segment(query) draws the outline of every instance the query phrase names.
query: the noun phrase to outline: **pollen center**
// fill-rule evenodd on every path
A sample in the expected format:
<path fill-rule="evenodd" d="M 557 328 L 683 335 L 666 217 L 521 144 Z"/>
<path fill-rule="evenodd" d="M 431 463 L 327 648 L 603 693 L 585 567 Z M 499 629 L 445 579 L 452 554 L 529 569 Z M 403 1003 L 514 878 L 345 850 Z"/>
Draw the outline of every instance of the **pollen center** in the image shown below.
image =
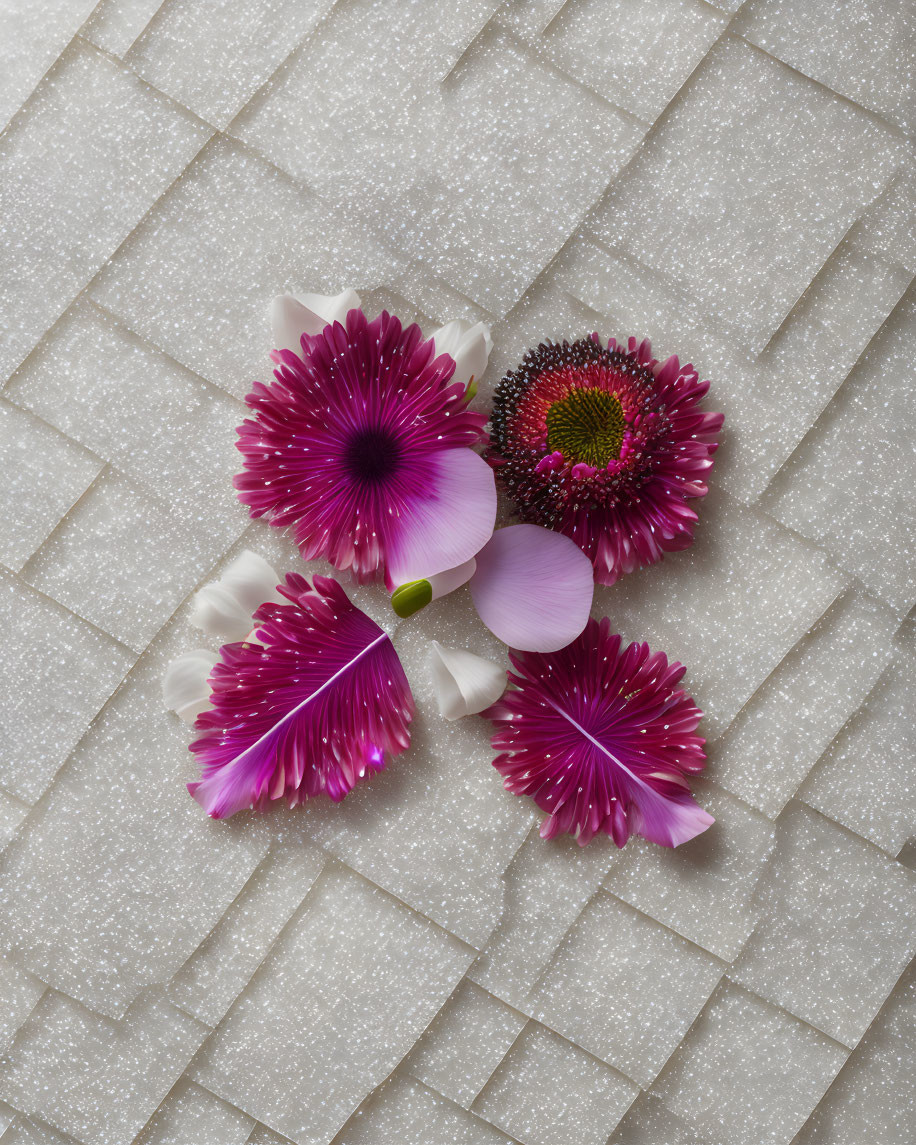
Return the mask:
<path fill-rule="evenodd" d="M 400 459 L 401 449 L 396 439 L 388 430 L 381 428 L 367 428 L 355 432 L 347 444 L 344 459 L 347 469 L 354 478 L 368 484 L 375 484 L 389 477 L 397 467 Z"/>
<path fill-rule="evenodd" d="M 574 463 L 583 462 L 597 468 L 604 468 L 609 461 L 619 456 L 626 425 L 621 404 L 617 397 L 601 389 L 575 388 L 549 408 L 546 417 L 548 450 L 560 452 L 567 461 Z"/>

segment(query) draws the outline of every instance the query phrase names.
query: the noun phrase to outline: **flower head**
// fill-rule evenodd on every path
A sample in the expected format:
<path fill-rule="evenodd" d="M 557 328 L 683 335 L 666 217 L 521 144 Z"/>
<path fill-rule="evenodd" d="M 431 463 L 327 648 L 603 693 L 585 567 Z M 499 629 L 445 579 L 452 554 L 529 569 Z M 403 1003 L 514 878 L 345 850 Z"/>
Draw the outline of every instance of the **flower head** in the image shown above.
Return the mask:
<path fill-rule="evenodd" d="M 285 348 L 273 352 L 275 383 L 256 383 L 246 400 L 255 415 L 240 426 L 238 446 L 246 461 L 234 484 L 253 517 L 267 515 L 275 526 L 292 525 L 304 559 L 320 557 L 366 581 L 384 572 L 391 586 L 448 570 L 470 559 L 492 534 L 497 500 L 491 471 L 471 446 L 485 439 L 484 416 L 468 409 L 465 385 L 454 382 L 455 360 L 447 354 L 437 355 L 433 339 L 425 340 L 417 325 L 405 327 L 386 311 L 370 322 L 360 309 L 350 309 L 345 319 L 301 335 L 301 353 Z"/>
<path fill-rule="evenodd" d="M 626 349 L 611 338 L 605 348 L 596 334 L 570 344 L 542 343 L 500 382 L 494 400 L 490 459 L 499 479 L 514 500 L 522 519 L 546 526 L 572 538 L 592 560 L 596 581 L 612 585 L 621 575 L 690 545 L 697 515 L 685 502 L 706 495 L 705 477 L 711 465 L 723 416 L 697 408 L 708 389 L 691 365 L 681 366 L 676 356 L 661 364 L 651 357 L 651 344 L 630 339 Z"/>
<path fill-rule="evenodd" d="M 530 796 L 549 816 L 540 829 L 544 839 L 570 832 L 582 846 L 603 831 L 621 848 L 633 833 L 664 846 L 677 846 L 706 830 L 714 820 L 691 799 L 686 777 L 705 767 L 704 740 L 694 734 L 702 713 L 678 685 L 686 669 L 642 643 L 622 647 L 620 635 L 611 635 L 608 619 L 590 620 L 583 633 L 570 645 L 557 653 L 512 653 L 509 681 L 517 687 L 484 713 L 497 724 L 492 745 L 503 752 L 493 761 L 510 793 Z"/>

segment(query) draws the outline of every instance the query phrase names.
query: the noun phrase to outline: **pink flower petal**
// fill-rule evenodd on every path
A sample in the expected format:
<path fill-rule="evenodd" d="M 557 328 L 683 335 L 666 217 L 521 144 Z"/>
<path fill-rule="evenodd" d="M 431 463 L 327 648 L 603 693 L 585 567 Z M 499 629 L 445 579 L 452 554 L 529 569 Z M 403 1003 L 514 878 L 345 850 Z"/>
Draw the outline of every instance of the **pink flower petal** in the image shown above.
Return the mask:
<path fill-rule="evenodd" d="M 496 492 L 492 468 L 468 447 L 444 450 L 429 457 L 429 474 L 422 495 L 413 499 L 409 513 L 405 513 L 392 530 L 387 565 L 387 581 L 390 588 L 450 570 L 471 560 L 492 535 L 496 512 Z"/>
<path fill-rule="evenodd" d="M 478 613 L 489 629 L 510 647 L 525 651 L 550 652 L 565 647 L 581 633 L 588 619 L 594 588 L 591 562 L 570 538 L 535 525 L 521 524 L 497 530 L 477 557 L 477 568 L 469 586 Z"/>

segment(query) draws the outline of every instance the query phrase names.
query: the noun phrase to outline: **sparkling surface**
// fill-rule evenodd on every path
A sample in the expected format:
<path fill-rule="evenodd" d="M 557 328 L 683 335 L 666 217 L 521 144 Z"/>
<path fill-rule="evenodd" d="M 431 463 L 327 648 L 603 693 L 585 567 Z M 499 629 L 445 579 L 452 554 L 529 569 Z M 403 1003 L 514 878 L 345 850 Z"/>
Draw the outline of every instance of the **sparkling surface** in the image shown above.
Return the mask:
<path fill-rule="evenodd" d="M 532 1010 L 539 1019 L 626 1074 L 646 1089 L 705 1003 L 726 968 L 725 964 L 602 890 L 590 900 L 532 994 Z M 607 946 L 612 939 L 620 953 L 615 958 L 607 958 Z"/>
<path fill-rule="evenodd" d="M 205 1047 L 191 1071 L 194 1079 L 296 1141 L 329 1140 L 368 1093 L 384 1079 L 419 1036 L 462 977 L 473 953 L 456 939 L 354 873 L 328 872 Z M 360 939 L 368 932 L 373 936 L 371 946 Z"/>
<path fill-rule="evenodd" d="M 654 1091 L 674 1113 L 693 1123 L 703 1134 L 703 1138 L 735 1145 L 758 1145 L 762 1142 L 789 1143 L 816 1104 L 847 1057 L 847 1050 L 803 1023 L 751 993 L 725 981 L 657 1080 Z"/>
<path fill-rule="evenodd" d="M 735 979 L 851 1047 L 856 1044 L 916 950 L 916 875 L 886 859 L 878 850 L 801 805 L 794 805 L 781 817 L 774 856 L 761 896 L 763 914 L 759 925 L 729 973 Z"/>
<path fill-rule="evenodd" d="M 913 1086 L 914 804 L 911 733 L 914 660 L 911 401 L 916 215 L 911 17 L 903 0 L 747 0 L 458 0 L 440 7 L 423 0 L 100 0 L 6 0 L 0 31 L 0 233 L 6 257 L 0 279 L 0 616 L 0 1141 L 5 1145 L 760 1145 L 909 1145 L 916 1114 Z M 501 789 L 485 718 L 446 724 L 437 715 L 427 667 L 432 638 L 507 663 L 505 650 L 481 626 L 466 587 L 400 622 L 379 585 L 346 589 L 393 636 L 419 703 L 412 748 L 341 804 L 215 824 L 187 797 L 189 729 L 163 708 L 159 681 L 172 656 L 214 642 L 188 625 L 188 598 L 249 547 L 278 569 L 313 574 L 283 531 L 246 519 L 229 486 L 239 464 L 233 433 L 253 378 L 270 379 L 267 308 L 278 291 L 338 293 L 353 285 L 372 316 L 384 308 L 430 331 L 454 317 L 489 325 L 495 342 L 474 406 L 484 412 L 499 378 L 544 338 L 650 336 L 657 356 L 693 362 L 727 420 L 692 548 L 596 594 L 595 613 L 686 663 L 711 758 L 695 792 L 717 823 L 679 850 L 538 838 L 539 812 Z"/>
<path fill-rule="evenodd" d="M 634 1085 L 574 1045 L 536 1023 L 529 1023 L 474 1104 L 474 1109 L 525 1145 L 550 1145 L 573 1134 L 584 1145 L 604 1145 L 605 1135 L 617 1122 L 638 1092 Z"/>

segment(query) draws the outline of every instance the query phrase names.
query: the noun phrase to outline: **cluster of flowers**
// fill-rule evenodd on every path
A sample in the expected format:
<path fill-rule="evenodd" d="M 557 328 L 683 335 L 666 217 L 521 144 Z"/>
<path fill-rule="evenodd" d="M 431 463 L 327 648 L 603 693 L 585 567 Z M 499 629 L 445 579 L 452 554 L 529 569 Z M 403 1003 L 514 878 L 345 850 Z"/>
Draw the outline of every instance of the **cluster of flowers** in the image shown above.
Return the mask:
<path fill-rule="evenodd" d="M 695 734 L 702 713 L 678 685 L 685 669 L 643 644 L 624 647 L 605 620 L 590 619 L 595 582 L 606 584 L 691 543 L 696 516 L 687 501 L 702 497 L 723 417 L 698 408 L 709 386 L 674 356 L 660 365 L 647 342 L 603 345 L 597 335 L 536 348 L 498 385 L 490 422 L 470 404 L 492 348 L 487 328 L 452 321 L 428 337 L 385 312 L 369 321 L 353 291 L 335 297 L 284 295 L 272 304 L 274 382 L 256 384 L 246 400 L 253 415 L 237 430 L 245 467 L 234 482 L 251 515 L 291 529 L 304 559 L 324 559 L 359 582 L 384 579 L 395 612 L 404 617 L 466 584 L 482 622 L 510 648 L 511 673 L 467 651 L 433 646 L 433 674 L 445 718 L 480 712 L 495 723 L 496 766 L 510 792 L 529 795 L 547 814 L 541 834 L 572 833 L 582 845 L 604 832 L 621 847 L 633 833 L 673 847 L 706 829 L 714 821 L 691 798 L 686 777 L 704 767 L 703 739 Z M 166 677 L 166 702 L 201 732 L 190 748 L 201 762 L 202 779 L 188 788 L 210 815 L 218 818 L 285 798 L 292 806 L 322 792 L 337 801 L 408 745 L 413 701 L 401 664 L 386 632 L 352 604 L 337 580 L 288 574 L 283 583 L 261 558 L 247 552 L 195 600 L 195 623 L 226 642 L 218 655 L 199 650 L 177 659 Z M 497 481 L 513 501 L 521 522 L 497 528 Z"/>

